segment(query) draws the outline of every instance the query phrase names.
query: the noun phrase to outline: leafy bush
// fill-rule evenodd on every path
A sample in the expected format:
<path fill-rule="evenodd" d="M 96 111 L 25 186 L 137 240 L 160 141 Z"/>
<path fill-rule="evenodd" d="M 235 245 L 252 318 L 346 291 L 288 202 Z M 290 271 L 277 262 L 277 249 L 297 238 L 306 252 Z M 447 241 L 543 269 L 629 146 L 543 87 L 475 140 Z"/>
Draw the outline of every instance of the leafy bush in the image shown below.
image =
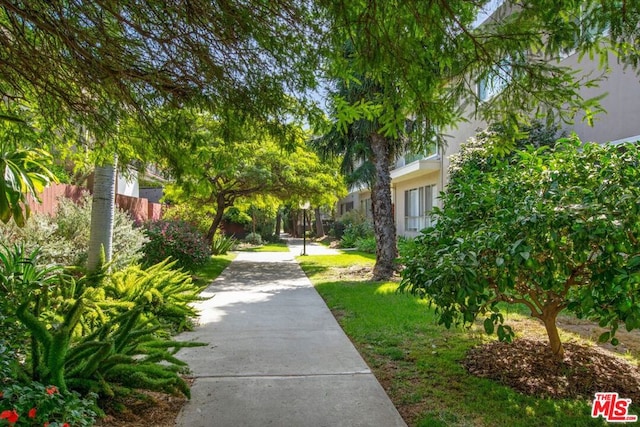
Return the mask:
<path fill-rule="evenodd" d="M 226 236 L 220 233 L 216 233 L 213 238 L 211 246 L 213 255 L 223 255 L 233 248 L 237 241 L 232 237 Z"/>
<path fill-rule="evenodd" d="M 109 275 L 104 289 L 106 298 L 110 298 L 125 307 L 132 309 L 141 304 L 149 311 L 144 313 L 147 318 L 154 317 L 167 330 L 175 334 L 191 328 L 191 321 L 197 314 L 191 303 L 200 300 L 199 294 L 205 288 L 194 285 L 190 275 L 172 268 L 177 261 L 170 262 L 165 261 L 145 269 L 135 265 Z"/>
<path fill-rule="evenodd" d="M 358 238 L 355 243 L 355 248 L 359 251 L 367 253 L 376 253 L 376 242 L 375 237 L 368 237 L 366 238 Z"/>
<path fill-rule="evenodd" d="M 204 265 L 211 255 L 211 249 L 204 237 L 195 227 L 183 221 L 165 220 L 146 222 L 144 228 L 149 241 L 143 246 L 144 257 L 143 264 L 147 266 L 159 263 L 169 257 L 177 261 L 177 266 L 188 270 L 192 270 L 202 265 Z"/>
<path fill-rule="evenodd" d="M 176 330 L 184 326 L 184 319 L 194 313 L 187 303 L 194 301 L 199 290 L 185 273 L 172 271 L 170 264 L 162 264 L 143 271 L 132 266 L 124 272 L 116 273 L 111 280 L 102 280 L 100 275 L 88 276 L 76 281 L 58 268 L 40 266 L 37 262 L 37 253 L 27 254 L 19 247 L 0 250 L 0 275 L 6 294 L 4 306 L 14 305 L 15 316 L 28 330 L 31 340 L 30 350 L 18 368 L 23 372 L 15 378 L 29 377 L 44 384 L 54 384 L 66 397 L 69 390 L 85 393 L 94 392 L 102 396 L 112 396 L 140 388 L 189 395 L 188 386 L 177 373 L 186 365 L 173 356 L 180 348 L 199 344 L 171 341 L 166 327 Z"/>
<path fill-rule="evenodd" d="M 3 335 L 11 344 L 12 349 L 22 355 L 28 352 L 27 328 L 17 319 L 17 309 L 23 301 L 36 300 L 34 311 L 39 315 L 47 309 L 51 302 L 43 300 L 42 295 L 48 293 L 49 288 L 57 286 L 59 282 L 59 278 L 63 271 L 61 267 L 53 266 L 41 266 L 39 258 L 40 254 L 38 248 L 27 254 L 23 245 L 15 245 L 12 247 L 0 246 L 0 295 L 0 325 L 3 331 Z"/>
<path fill-rule="evenodd" d="M 358 225 L 367 222 L 367 218 L 365 214 L 361 210 L 357 209 L 353 209 L 340 216 L 339 220 L 345 227 L 352 224 L 356 224 Z"/>
<path fill-rule="evenodd" d="M 523 126 L 520 132 L 520 137 L 506 143 L 503 138 L 506 133 L 511 133 L 506 131 L 503 124 L 493 124 L 464 143 L 459 152 L 452 155 L 450 159 L 449 173 L 450 179 L 456 179 L 458 173 L 472 164 L 479 171 L 487 171 L 491 169 L 493 156 L 498 154 L 511 160 L 516 160 L 515 150 L 525 150 L 529 147 L 537 148 L 544 147 L 553 147 L 558 139 L 566 136 L 566 132 L 560 132 L 557 126 L 548 127 L 537 121 L 528 126 Z M 505 148 L 509 151 L 503 152 L 499 149 Z M 497 139 L 500 143 L 496 144 Z"/>
<path fill-rule="evenodd" d="M 17 377 L 17 353 L 10 347 L 11 340 L 0 339 L 0 391 L 3 384 Z"/>
<path fill-rule="evenodd" d="M 367 219 L 363 212 L 357 209 L 353 209 L 343 214 L 338 221 L 335 221 L 332 226 L 330 233 L 334 238 L 340 239 L 342 238 L 347 228 L 353 225 L 359 225 L 367 222 Z"/>
<path fill-rule="evenodd" d="M 399 235 L 397 238 L 397 245 L 399 253 L 404 253 L 413 240 L 413 238 L 410 238 L 405 236 Z"/>
<path fill-rule="evenodd" d="M 254 245 L 262 245 L 263 243 L 262 237 L 260 234 L 256 233 L 250 233 L 245 237 L 244 241 L 248 243 Z"/>
<path fill-rule="evenodd" d="M 247 225 L 251 224 L 252 220 L 251 216 L 245 212 L 234 206 L 227 208 L 223 216 L 223 220 L 231 223 L 243 225 Z"/>
<path fill-rule="evenodd" d="M 0 419 L 4 417 L 10 425 L 18 427 L 23 426 L 27 427 L 48 425 L 49 427 L 60 426 L 88 427 L 93 425 L 96 417 L 101 411 L 97 408 L 95 394 L 82 399 L 78 393 L 61 393 L 56 386 L 45 386 L 37 382 L 30 382 L 29 384 L 23 385 L 16 383 L 0 387 Z"/>
<path fill-rule="evenodd" d="M 276 244 L 281 243 L 285 243 L 285 240 L 280 237 L 281 236 L 277 236 L 274 234 L 270 234 L 272 235 L 262 236 L 263 240 L 263 243 L 272 243 Z"/>
<path fill-rule="evenodd" d="M 204 211 L 205 207 L 196 205 L 192 203 L 177 203 L 169 206 L 165 209 L 163 209 L 162 219 L 167 220 L 180 221 L 184 221 L 194 226 L 204 235 L 206 234 L 211 224 L 211 218 L 208 212 Z"/>
<path fill-rule="evenodd" d="M 369 239 L 374 238 L 373 227 L 371 223 L 367 222 L 363 222 L 359 223 L 350 223 L 346 225 L 340 244 L 340 248 L 352 248 L 357 246 L 357 241 L 361 239 Z"/>
<path fill-rule="evenodd" d="M 18 243 L 23 244 L 28 252 L 38 249 L 40 253 L 39 257 L 42 262 L 70 266 L 81 266 L 85 264 L 87 257 L 91 218 L 91 196 L 87 196 L 77 204 L 69 199 L 60 199 L 57 212 L 55 217 L 41 214 L 35 214 L 28 220 L 23 228 L 19 228 L 12 224 L 8 224 L 0 229 L 0 243 L 7 245 Z M 113 256 L 112 268 L 117 270 L 125 266 L 139 261 L 142 256 L 141 248 L 147 240 L 142 230 L 138 228 L 128 214 L 122 211 L 116 211 L 114 219 L 113 248 Z"/>
<path fill-rule="evenodd" d="M 600 335 L 600 340 L 618 344 L 614 334 L 620 324 L 630 331 L 640 327 L 640 254 L 640 215 L 637 202 L 640 198 L 640 151 L 638 145 L 610 146 L 591 143 L 583 144 L 578 139 L 563 139 L 553 149 L 545 146 L 518 151 L 510 158 L 498 158 L 487 151 L 484 155 L 486 162 L 461 162 L 449 183 L 442 210 L 436 210 L 437 220 L 436 226 L 423 232 L 403 253 L 404 272 L 401 287 L 421 296 L 429 297 L 438 308 L 439 322 L 447 326 L 472 323 L 478 315 L 485 315 L 484 326 L 488 333 L 496 332 L 500 340 L 509 341 L 513 335 L 497 307 L 500 302 L 524 304 L 545 326 L 553 355 L 561 357 L 563 350 L 556 324 L 557 315 L 565 309 L 579 316 L 595 320 L 610 330 Z"/>

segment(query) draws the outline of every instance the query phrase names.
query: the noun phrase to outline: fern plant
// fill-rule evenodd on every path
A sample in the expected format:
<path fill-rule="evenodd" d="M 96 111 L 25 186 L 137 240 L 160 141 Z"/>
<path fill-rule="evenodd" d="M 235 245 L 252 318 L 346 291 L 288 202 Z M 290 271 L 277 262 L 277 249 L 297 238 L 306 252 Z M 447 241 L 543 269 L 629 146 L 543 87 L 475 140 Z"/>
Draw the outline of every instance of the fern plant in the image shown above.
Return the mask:
<path fill-rule="evenodd" d="M 29 371 L 32 380 L 57 386 L 62 393 L 71 390 L 83 393 L 94 392 L 103 397 L 123 393 L 130 393 L 133 388 L 138 388 L 189 395 L 189 388 L 179 374 L 186 365 L 174 356 L 180 348 L 202 344 L 173 341 L 166 328 L 177 329 L 183 326 L 189 317 L 196 314 L 188 303 L 197 300 L 200 287 L 194 285 L 187 274 L 172 269 L 173 264 L 165 262 L 145 270 L 138 267 L 131 267 L 110 277 L 104 277 L 100 274 L 84 277 L 77 281 L 58 268 L 40 266 L 37 262 L 37 253 L 27 254 L 18 246 L 10 250 L 0 250 L 1 284 L 17 305 L 15 316 L 28 331 L 31 338 L 31 352 L 23 368 Z"/>
<path fill-rule="evenodd" d="M 164 328 L 177 333 L 190 328 L 190 319 L 194 318 L 197 314 L 190 304 L 201 299 L 199 295 L 204 288 L 193 283 L 191 276 L 180 270 L 175 270 L 176 261 L 165 260 L 145 269 L 135 265 L 118 272 L 112 274 L 104 288 L 107 297 L 126 305 L 147 307 L 143 317 L 147 319 L 151 316 L 157 319 Z"/>
<path fill-rule="evenodd" d="M 84 393 L 94 392 L 101 396 L 112 397 L 119 393 L 130 393 L 133 388 L 160 391 L 174 394 L 178 392 L 190 397 L 188 386 L 178 373 L 187 365 L 173 356 L 179 349 L 203 344 L 188 342 L 177 342 L 167 338 L 160 337 L 155 333 L 161 328 L 152 321 L 141 320 L 145 309 L 142 304 L 133 309 L 122 313 L 103 325 L 91 334 L 78 341 L 68 352 L 65 359 L 66 381 L 70 388 Z"/>

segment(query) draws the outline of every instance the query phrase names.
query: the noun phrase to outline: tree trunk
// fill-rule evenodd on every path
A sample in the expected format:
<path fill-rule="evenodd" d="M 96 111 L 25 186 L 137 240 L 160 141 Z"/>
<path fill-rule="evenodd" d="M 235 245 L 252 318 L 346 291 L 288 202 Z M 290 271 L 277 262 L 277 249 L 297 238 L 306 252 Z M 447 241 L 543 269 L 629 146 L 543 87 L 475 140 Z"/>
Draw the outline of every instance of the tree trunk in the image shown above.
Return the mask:
<path fill-rule="evenodd" d="M 316 237 L 320 239 L 324 237 L 325 233 L 324 232 L 320 207 L 316 207 L 318 208 L 315 208 L 315 217 L 316 233 Z"/>
<path fill-rule="evenodd" d="M 279 240 L 280 236 L 280 232 L 282 224 L 282 213 L 280 207 L 277 212 L 276 219 L 274 234 L 276 241 Z"/>
<path fill-rule="evenodd" d="M 554 358 L 559 359 L 563 357 L 564 353 L 564 349 L 561 341 L 559 335 L 556 322 L 558 312 L 554 311 L 548 312 L 543 312 L 542 319 L 548 336 L 549 342 Z"/>
<path fill-rule="evenodd" d="M 95 272 L 101 265 L 101 261 L 102 253 L 104 253 L 104 262 L 107 263 L 112 259 L 112 248 L 113 226 L 115 211 L 116 179 L 116 161 L 115 157 L 112 165 L 96 166 L 94 178 L 89 247 L 88 252 L 87 268 L 89 272 Z"/>
<path fill-rule="evenodd" d="M 391 195 L 391 187 L 390 166 L 391 158 L 388 139 L 377 133 L 371 133 L 371 146 L 375 171 L 375 181 L 372 187 L 372 197 L 373 223 L 376 242 L 376 261 L 373 272 L 373 280 L 388 280 L 393 276 L 395 269 L 395 260 L 397 256 L 396 229 L 393 214 Z"/>
<path fill-rule="evenodd" d="M 223 216 L 226 208 L 228 207 L 223 194 L 222 193 L 217 196 L 216 205 L 216 212 L 210 228 L 209 228 L 205 237 L 207 242 L 211 243 L 216 232 L 222 221 Z"/>
<path fill-rule="evenodd" d="M 290 224 L 291 228 L 290 233 L 291 237 L 297 238 L 301 237 L 299 231 L 301 224 L 300 218 L 301 210 L 295 209 L 297 210 L 292 210 L 289 215 L 290 217 Z"/>

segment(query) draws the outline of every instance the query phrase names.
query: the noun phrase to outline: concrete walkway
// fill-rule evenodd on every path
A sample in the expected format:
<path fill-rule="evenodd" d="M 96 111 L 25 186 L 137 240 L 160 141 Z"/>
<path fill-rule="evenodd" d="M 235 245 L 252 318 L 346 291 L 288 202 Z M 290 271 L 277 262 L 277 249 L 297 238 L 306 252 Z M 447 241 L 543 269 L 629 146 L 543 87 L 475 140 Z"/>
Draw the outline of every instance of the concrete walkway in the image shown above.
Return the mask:
<path fill-rule="evenodd" d="M 216 296 L 199 304 L 201 312 L 199 327 L 192 332 L 181 334 L 177 339 L 207 342 L 209 346 L 182 349 L 177 357 L 187 362 L 195 378 L 191 391 L 192 397 L 178 417 L 177 426 L 191 427 L 290 426 L 345 426 L 406 426 L 375 377 L 337 323 L 325 304 L 293 258 L 302 251 L 302 240 L 290 239 L 290 252 L 272 253 L 256 253 L 242 252 L 205 292 L 205 296 Z M 336 252 L 320 245 L 308 245 L 307 254 Z"/>
<path fill-rule="evenodd" d="M 304 253 L 307 255 L 333 255 L 342 253 L 342 251 L 337 249 L 330 248 L 321 244 L 313 242 L 306 240 L 306 242 L 301 238 L 287 238 L 286 240 L 291 253 L 295 256 L 298 256 Z"/>

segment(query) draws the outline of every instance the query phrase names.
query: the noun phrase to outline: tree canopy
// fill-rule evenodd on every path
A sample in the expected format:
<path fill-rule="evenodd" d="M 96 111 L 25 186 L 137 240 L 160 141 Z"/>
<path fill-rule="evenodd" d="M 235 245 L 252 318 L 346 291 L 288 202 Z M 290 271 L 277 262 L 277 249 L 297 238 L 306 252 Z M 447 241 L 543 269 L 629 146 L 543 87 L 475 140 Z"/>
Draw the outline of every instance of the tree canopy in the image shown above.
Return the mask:
<path fill-rule="evenodd" d="M 0 1 L 0 43 L 4 58 L 0 73 L 0 90 L 5 97 L 15 99 L 30 89 L 51 115 L 61 110 L 73 113 L 96 125 L 113 125 L 114 117 L 167 103 L 178 107 L 186 103 L 199 102 L 211 106 L 233 104 L 241 110 L 263 117 L 281 115 L 280 106 L 289 105 L 291 93 L 302 95 L 314 82 L 314 70 L 318 64 L 314 50 L 318 33 L 313 7 L 307 2 L 278 1 L 263 3 L 248 3 L 232 1 L 202 1 L 178 2 L 150 1 L 133 3 L 126 1 L 36 1 Z"/>
<path fill-rule="evenodd" d="M 306 133 L 298 127 L 295 139 L 290 139 L 287 149 L 267 131 L 258 124 L 245 122 L 231 126 L 222 122 L 211 114 L 196 114 L 189 118 L 191 125 L 187 126 L 188 132 L 182 132 L 183 139 L 174 141 L 173 151 L 167 166 L 176 176 L 177 182 L 190 202 L 210 209 L 215 214 L 208 232 L 210 238 L 219 225 L 226 208 L 234 205 L 236 200 L 261 194 L 274 196 L 283 201 L 297 203 L 307 199 L 316 206 L 334 203 L 340 195 L 344 194 L 344 183 L 332 163 L 321 163 L 316 155 L 305 145 Z"/>

